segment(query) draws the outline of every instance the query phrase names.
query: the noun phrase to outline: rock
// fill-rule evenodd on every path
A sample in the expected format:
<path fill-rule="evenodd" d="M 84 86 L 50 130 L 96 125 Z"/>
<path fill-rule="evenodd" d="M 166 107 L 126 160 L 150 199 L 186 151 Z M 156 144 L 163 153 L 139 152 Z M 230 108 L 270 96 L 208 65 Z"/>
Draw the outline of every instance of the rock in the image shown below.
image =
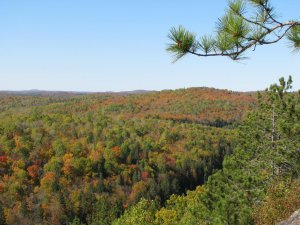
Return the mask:
<path fill-rule="evenodd" d="M 289 219 L 278 224 L 276 225 L 300 225 L 300 208 L 298 211 L 294 212 L 290 218 Z"/>

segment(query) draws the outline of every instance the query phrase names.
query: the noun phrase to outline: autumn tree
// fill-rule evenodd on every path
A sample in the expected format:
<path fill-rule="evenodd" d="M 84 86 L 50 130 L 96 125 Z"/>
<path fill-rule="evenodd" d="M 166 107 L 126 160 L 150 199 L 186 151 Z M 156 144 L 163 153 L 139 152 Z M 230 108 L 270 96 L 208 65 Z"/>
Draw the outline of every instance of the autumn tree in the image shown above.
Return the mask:
<path fill-rule="evenodd" d="M 278 42 L 285 37 L 289 40 L 291 46 L 295 51 L 300 50 L 300 21 L 292 20 L 284 21 L 280 21 L 270 0 L 229 0 L 227 9 L 225 15 L 218 20 L 216 32 L 215 36 L 205 35 L 198 39 L 195 34 L 180 26 L 178 28 L 172 27 L 169 32 L 168 37 L 171 41 L 166 50 L 174 55 L 174 62 L 187 54 L 190 54 L 203 57 L 214 56 L 226 56 L 234 60 L 239 60 L 244 58 L 244 53 L 248 50 L 253 49 L 254 51 L 257 46 L 273 44 Z"/>
<path fill-rule="evenodd" d="M 276 224 L 288 218 L 298 209 L 299 209 L 300 203 L 299 195 L 300 191 L 300 181 L 298 180 L 288 184 L 281 182 L 276 183 L 267 191 L 267 195 L 263 203 L 260 207 L 256 208 L 254 214 L 256 225 L 261 225 Z"/>

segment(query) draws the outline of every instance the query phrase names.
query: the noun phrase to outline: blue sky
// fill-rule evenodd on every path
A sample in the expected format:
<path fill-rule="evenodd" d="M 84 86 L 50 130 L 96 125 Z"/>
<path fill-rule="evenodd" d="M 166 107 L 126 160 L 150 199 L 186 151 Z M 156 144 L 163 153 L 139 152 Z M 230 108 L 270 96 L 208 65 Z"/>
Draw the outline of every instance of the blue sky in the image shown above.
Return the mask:
<path fill-rule="evenodd" d="M 258 48 L 247 55 L 251 58 L 240 63 L 234 62 L 226 58 L 201 58 L 189 56 L 172 65 L 172 59 L 165 49 L 168 42 L 167 35 L 169 29 L 173 26 L 182 25 L 200 35 L 214 32 L 216 19 L 223 14 L 227 0 L 214 0 L 210 1 L 190 0 L 185 1 L 173 0 L 126 0 L 112 0 L 108 1 L 92 0 L 2 0 L 0 4 L 0 90 L 20 90 L 33 89 L 56 90 L 91 91 L 118 91 L 142 89 L 153 90 L 171 89 L 204 86 L 243 91 L 260 90 L 277 81 L 279 77 L 292 75 L 294 80 L 294 89 L 300 89 L 300 54 L 292 54 L 285 41 L 275 45 Z M 272 0 L 273 4 L 277 7 L 278 14 L 284 19 L 300 19 L 300 0 L 294 0 L 285 1 L 279 0 Z"/>

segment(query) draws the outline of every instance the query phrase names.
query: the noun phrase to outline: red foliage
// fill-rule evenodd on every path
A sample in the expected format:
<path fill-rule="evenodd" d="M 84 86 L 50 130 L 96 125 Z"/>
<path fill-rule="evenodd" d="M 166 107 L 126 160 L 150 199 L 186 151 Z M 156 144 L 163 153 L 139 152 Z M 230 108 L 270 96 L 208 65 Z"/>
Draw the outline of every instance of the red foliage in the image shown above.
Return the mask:
<path fill-rule="evenodd" d="M 174 167 L 176 163 L 176 159 L 174 159 L 174 158 L 170 156 L 166 156 L 166 158 L 165 159 L 168 165 L 173 168 Z"/>
<path fill-rule="evenodd" d="M 8 157 L 6 156 L 0 156 L 0 163 L 7 163 L 8 159 Z"/>
<path fill-rule="evenodd" d="M 32 165 L 28 167 L 27 170 L 30 177 L 33 178 L 33 179 L 38 177 L 39 171 L 39 166 L 37 165 Z"/>
<path fill-rule="evenodd" d="M 0 182 L 0 193 L 4 192 L 5 188 L 5 184 L 2 182 Z"/>
<path fill-rule="evenodd" d="M 143 171 L 141 174 L 141 178 L 143 181 L 147 181 L 149 177 L 149 172 L 147 171 Z"/>

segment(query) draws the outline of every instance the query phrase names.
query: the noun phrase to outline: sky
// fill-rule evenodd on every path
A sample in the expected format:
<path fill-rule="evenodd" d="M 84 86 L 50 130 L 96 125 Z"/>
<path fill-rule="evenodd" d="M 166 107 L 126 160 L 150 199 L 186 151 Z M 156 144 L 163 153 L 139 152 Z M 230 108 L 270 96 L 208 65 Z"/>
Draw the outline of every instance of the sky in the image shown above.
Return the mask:
<path fill-rule="evenodd" d="M 240 91 L 250 91 L 261 90 L 278 81 L 279 77 L 293 75 L 295 91 L 300 89 L 300 54 L 293 54 L 285 41 L 273 45 L 259 47 L 247 54 L 250 58 L 241 62 L 236 62 L 224 57 L 202 58 L 188 55 L 176 63 L 172 63 L 171 55 L 165 51 L 168 41 L 167 35 L 170 27 L 181 25 L 200 36 L 204 34 L 213 34 L 217 19 L 223 15 L 228 0 L 213 0 L 209 1 L 193 0 L 180 1 L 176 0 L 108 0 L 1 0 L 0 5 L 0 90 L 27 90 L 31 89 L 77 91 L 114 91 L 175 89 L 193 87 L 210 87 Z M 295 19 L 300 20 L 300 0 L 273 0 L 272 2 L 282 20 Z"/>

